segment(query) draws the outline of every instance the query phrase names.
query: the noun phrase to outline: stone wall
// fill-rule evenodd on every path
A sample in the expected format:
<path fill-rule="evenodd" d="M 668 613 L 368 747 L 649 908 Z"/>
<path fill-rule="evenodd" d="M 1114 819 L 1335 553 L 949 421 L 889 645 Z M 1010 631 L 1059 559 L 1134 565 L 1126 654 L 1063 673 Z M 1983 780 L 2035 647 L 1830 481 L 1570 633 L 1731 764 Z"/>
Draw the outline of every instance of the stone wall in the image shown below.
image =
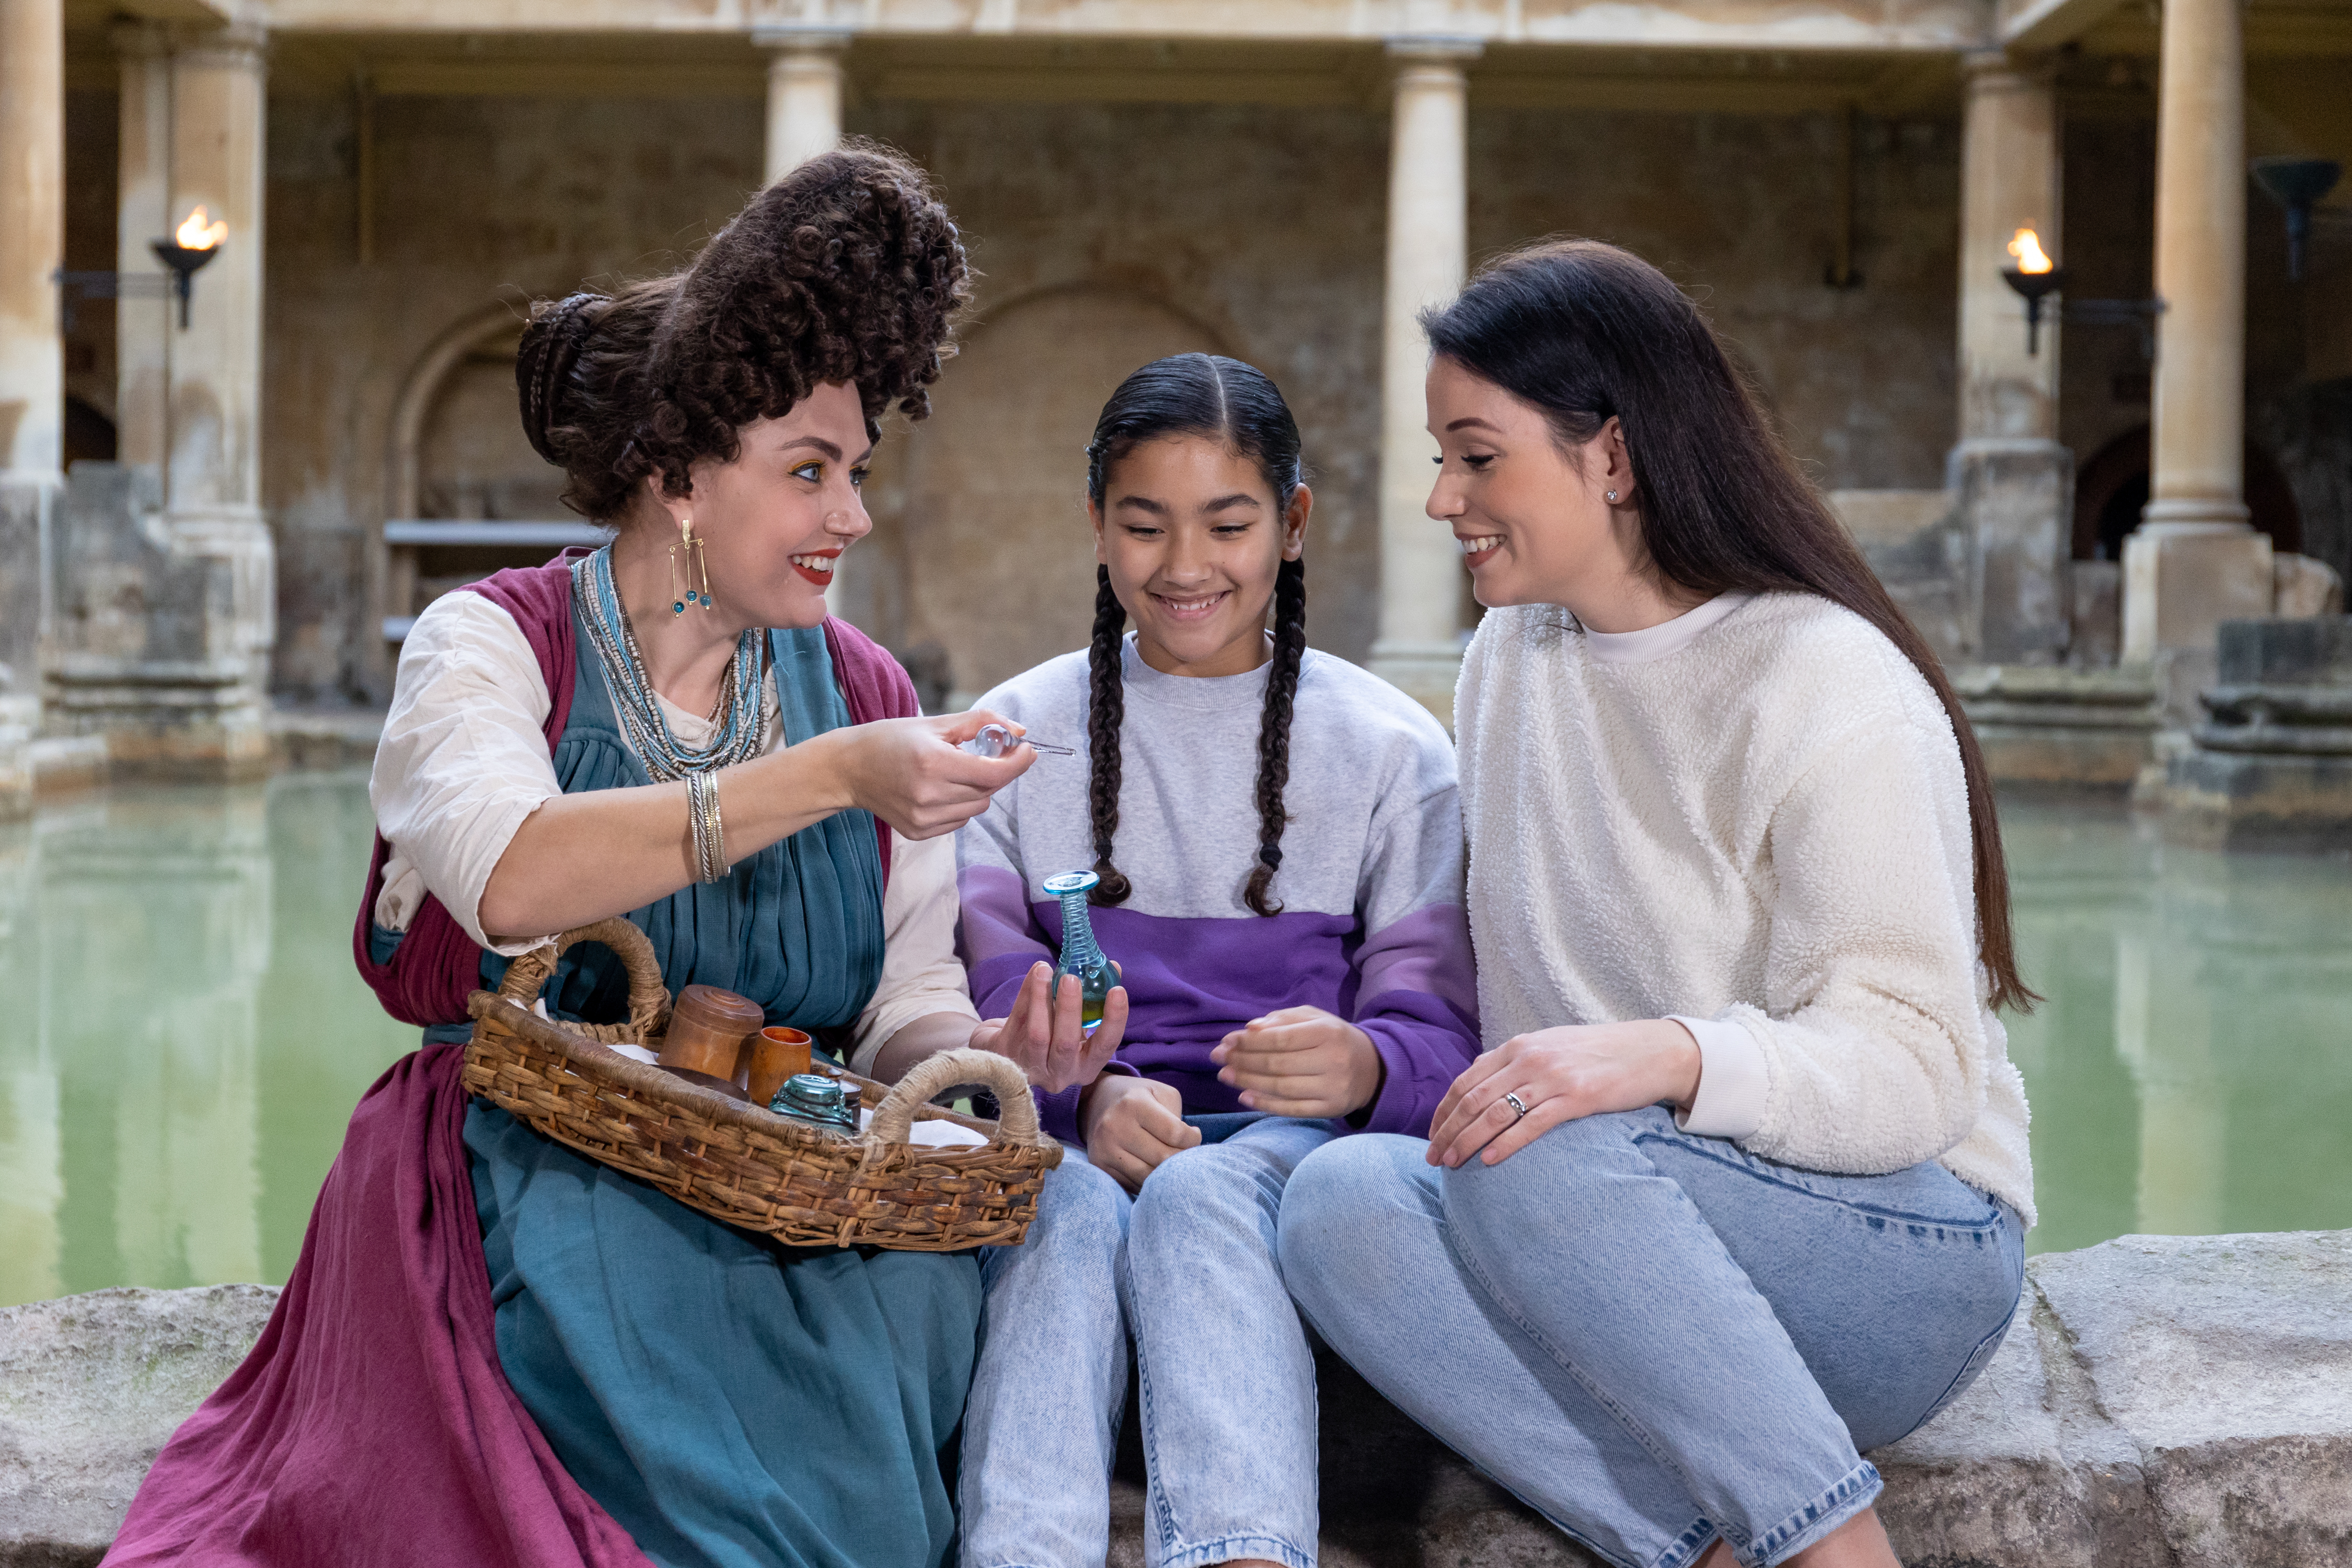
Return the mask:
<path fill-rule="evenodd" d="M 900 143 L 936 170 L 983 269 L 982 309 L 928 431 L 896 433 L 876 478 L 878 535 L 844 571 L 842 605 L 900 650 L 937 649 L 951 687 L 968 692 L 1083 637 L 1090 575 L 1078 510 L 1079 440 L 1109 384 L 1145 356 L 1212 346 L 1263 363 L 1297 405 L 1320 495 L 1311 624 L 1319 645 L 1357 658 L 1370 649 L 1378 576 L 1373 500 L 1388 120 L 1370 78 L 1359 101 L 1315 106 L 852 100 L 847 128 Z M 750 193 L 761 170 L 761 105 L 756 97 L 383 97 L 373 106 L 374 257 L 360 260 L 356 102 L 289 68 L 269 103 L 265 492 L 278 542 L 277 687 L 297 700 L 386 692 L 377 525 L 389 514 L 547 516 L 554 488 L 505 410 L 500 338 L 524 300 L 676 264 Z M 1634 247 L 1700 294 L 1820 485 L 1839 491 L 1934 489 L 1952 438 L 1958 132 L 1949 118 L 1859 119 L 1852 136 L 1855 288 L 1829 287 L 1843 152 L 1838 117 L 1496 108 L 1473 87 L 1470 120 L 1470 250 L 1476 258 L 1549 232 L 1595 235 Z M 2301 292 L 2276 285 L 2278 213 L 2250 195 L 2249 426 L 2294 496 L 2309 552 L 2352 574 L 2352 384 L 2329 333 L 2347 297 L 2340 259 L 2325 254 Z M 2110 75 L 2068 98 L 2063 247 L 2077 294 L 2137 299 L 2148 291 L 2154 159 L 2149 83 Z M 2084 461 L 2146 425 L 2146 363 L 2129 329 L 2066 329 L 2061 436 Z M 84 268 L 110 260 L 114 97 L 93 68 L 70 96 L 68 259 Z M 69 389 L 107 412 L 115 355 L 101 301 L 68 345 Z M 454 331 L 475 345 L 434 388 L 412 385 L 421 362 Z M 394 427 L 405 406 L 421 436 L 404 491 Z"/>
<path fill-rule="evenodd" d="M 761 175 L 761 107 L 755 100 L 631 99 L 593 103 L 552 99 L 388 98 L 375 106 L 376 256 L 369 265 L 357 260 L 355 115 L 351 100 L 278 95 L 269 108 L 265 484 L 278 533 L 280 616 L 276 669 L 279 688 L 306 698 L 344 690 L 388 692 L 388 673 L 366 601 L 374 530 L 386 513 L 394 406 L 421 354 L 456 323 L 486 317 L 495 331 L 499 307 L 676 265 L 733 211 Z M 513 473 L 543 477 L 509 406 L 503 412 Z"/>
<path fill-rule="evenodd" d="M 2352 1558 L 2352 1231 L 2189 1238 L 2136 1237 L 2031 1261 L 2025 1304 L 2000 1352 L 1976 1384 L 1926 1428 L 1872 1456 L 1888 1483 L 1879 1508 L 1899 1555 L 1914 1568 L 2336 1568 Z M 175 1291 L 114 1289 L 0 1310 L 0 1568 L 94 1563 L 103 1552 L 156 1448 L 257 1338 L 277 1293 L 257 1286 Z M 1595 1561 L 1412 1425 L 1339 1361 L 1321 1360 L 1323 1562 L 1331 1568 L 1594 1568 Z M 1131 1412 L 1114 1490 L 1112 1566 L 1141 1568 L 1140 1452 Z"/>
<path fill-rule="evenodd" d="M 847 128 L 900 144 L 936 172 L 982 268 L 981 310 L 927 428 L 892 432 L 872 491 L 878 531 L 844 572 L 845 607 L 896 647 L 944 647 L 953 686 L 969 692 L 1084 639 L 1092 585 L 1081 508 L 1084 437 L 1102 400 L 1125 372 L 1158 353 L 1208 347 L 1253 360 L 1277 377 L 1299 414 L 1318 493 L 1312 626 L 1318 644 L 1358 658 L 1370 648 L 1376 596 L 1377 339 L 1388 149 L 1386 116 L 1370 108 L 879 102 L 852 107 Z M 674 265 L 735 207 L 758 177 L 759 105 L 744 100 L 390 98 L 376 106 L 377 258 L 357 261 L 353 111 L 346 100 L 283 94 L 271 100 L 267 477 L 280 554 L 278 685 L 299 697 L 384 685 L 366 605 L 373 528 L 391 504 L 391 426 L 405 381 L 434 340 L 469 319 L 496 333 L 499 304 Z M 1825 488 L 1932 488 L 1949 441 L 1957 148 L 1953 126 L 1933 122 L 1867 125 L 1858 158 L 1859 289 L 1826 288 L 1837 136 L 1827 119 L 1473 110 L 1472 252 L 1480 256 L 1549 232 L 1588 233 L 1634 246 L 1700 290 Z M 440 515 L 548 513 L 553 490 L 501 405 L 494 342 L 482 361 L 455 373 L 426 422 L 421 506 Z"/>

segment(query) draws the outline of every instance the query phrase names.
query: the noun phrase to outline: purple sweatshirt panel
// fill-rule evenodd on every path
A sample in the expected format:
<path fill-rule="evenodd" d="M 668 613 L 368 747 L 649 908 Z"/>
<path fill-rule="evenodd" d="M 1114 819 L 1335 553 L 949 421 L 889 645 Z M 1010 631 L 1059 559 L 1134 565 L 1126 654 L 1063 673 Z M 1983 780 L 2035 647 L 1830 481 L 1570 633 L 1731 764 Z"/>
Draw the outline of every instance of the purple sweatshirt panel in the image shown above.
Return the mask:
<path fill-rule="evenodd" d="M 1120 968 L 1130 1005 L 1125 1037 L 1112 1067 L 1177 1087 L 1188 1112 L 1242 1110 L 1238 1090 L 1219 1081 L 1210 1052 L 1249 1020 L 1286 1006 L 1313 1005 L 1355 1021 L 1372 1039 L 1387 1068 L 1381 1093 L 1363 1115 L 1366 1130 L 1426 1134 L 1432 1112 L 1450 1084 L 1478 1051 L 1475 1011 L 1444 993 L 1465 989 L 1458 982 L 1427 992 L 1399 982 L 1469 964 L 1460 909 L 1449 906 L 1418 911 L 1381 932 L 1380 992 L 1359 981 L 1357 922 L 1349 916 L 1299 912 L 1244 919 L 1193 919 L 1149 916 L 1113 907 L 1092 911 L 1098 943 Z M 1026 901 L 1017 879 L 1001 868 L 973 867 L 961 873 L 962 923 L 958 943 L 968 965 L 974 1001 L 983 1017 L 1004 1016 L 1033 964 L 1059 952 L 1059 904 L 1051 900 Z M 1041 1116 L 1056 1137 L 1076 1139 L 1076 1090 L 1038 1098 Z M 1415 941 L 1435 943 L 1433 952 L 1415 952 Z"/>
<path fill-rule="evenodd" d="M 1419 992 L 1438 997 L 1465 1016 L 1475 1020 L 1477 1013 L 1473 952 L 1465 911 L 1459 904 L 1433 904 L 1410 913 L 1367 937 L 1355 957 L 1361 995 L 1375 997 L 1392 992 Z"/>

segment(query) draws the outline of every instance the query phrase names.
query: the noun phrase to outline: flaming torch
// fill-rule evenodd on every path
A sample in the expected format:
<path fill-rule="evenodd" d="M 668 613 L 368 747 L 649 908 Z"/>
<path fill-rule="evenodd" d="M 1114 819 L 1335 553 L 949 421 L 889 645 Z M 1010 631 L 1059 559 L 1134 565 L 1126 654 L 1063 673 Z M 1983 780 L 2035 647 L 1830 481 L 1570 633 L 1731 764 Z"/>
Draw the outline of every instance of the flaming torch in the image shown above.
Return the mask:
<path fill-rule="evenodd" d="M 2006 248 L 2017 264 L 2001 271 L 2006 283 L 2025 300 L 2028 326 L 2029 356 L 2038 353 L 2038 330 L 2043 298 L 2064 289 L 2064 275 L 2042 248 L 2032 227 L 2020 227 Z"/>
<path fill-rule="evenodd" d="M 198 205 L 177 228 L 172 239 L 152 241 L 151 248 L 173 274 L 173 290 L 180 304 L 180 328 L 188 329 L 193 275 L 214 258 L 229 228 L 226 221 L 208 221 L 207 207 Z"/>

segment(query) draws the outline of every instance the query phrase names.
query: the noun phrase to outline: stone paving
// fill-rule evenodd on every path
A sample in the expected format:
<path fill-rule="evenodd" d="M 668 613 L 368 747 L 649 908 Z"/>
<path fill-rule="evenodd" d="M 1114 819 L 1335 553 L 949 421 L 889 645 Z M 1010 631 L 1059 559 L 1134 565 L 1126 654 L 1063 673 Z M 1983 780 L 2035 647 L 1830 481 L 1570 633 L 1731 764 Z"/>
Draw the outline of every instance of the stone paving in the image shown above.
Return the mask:
<path fill-rule="evenodd" d="M 1928 1427 L 1873 1456 L 1888 1480 L 1881 1513 L 1910 1568 L 2339 1568 L 2352 1562 L 2352 1230 L 2196 1237 L 2133 1237 L 2031 1261 L 2029 1306 L 1983 1378 Z M 277 1300 L 272 1288 L 238 1285 L 181 1290 L 113 1289 L 0 1310 L 0 1568 L 96 1563 L 161 1442 L 246 1353 Z M 1414 1427 L 1342 1364 L 1324 1358 L 1323 1568 L 1588 1568 L 1594 1561 Z M 1140 1468 L 1130 1433 L 1115 1489 L 1112 1568 L 1142 1565 Z"/>

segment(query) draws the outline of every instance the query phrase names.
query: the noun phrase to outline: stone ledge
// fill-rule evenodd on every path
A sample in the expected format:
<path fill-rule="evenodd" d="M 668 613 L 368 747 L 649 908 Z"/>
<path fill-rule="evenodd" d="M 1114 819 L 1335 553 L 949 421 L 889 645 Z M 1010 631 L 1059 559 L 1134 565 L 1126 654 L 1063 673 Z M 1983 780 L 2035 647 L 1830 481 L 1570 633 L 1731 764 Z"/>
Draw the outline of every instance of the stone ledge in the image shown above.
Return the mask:
<path fill-rule="evenodd" d="M 299 770 L 367 767 L 373 763 L 387 715 L 381 710 L 351 707 L 314 708 L 282 706 L 273 708 L 266 721 L 275 762 L 278 768 Z"/>
<path fill-rule="evenodd" d="M 2352 1562 L 2352 1231 L 2188 1238 L 2134 1237 L 2031 1262 L 2028 1309 L 1983 1377 L 1930 1426 L 1873 1456 L 1888 1481 L 1881 1511 L 1910 1568 L 2332 1568 Z M 0 1568 L 97 1563 L 154 1451 L 257 1336 L 278 1293 L 263 1286 L 229 1286 L 178 1291 L 110 1290 L 0 1310 Z M 1322 1358 L 1324 1562 L 1328 1568 L 1588 1568 L 1594 1561 L 1404 1419 L 1339 1362 Z M 1114 1489 L 1113 1566 L 1140 1568 L 1143 1498 L 1131 1417 Z"/>
<path fill-rule="evenodd" d="M 27 749 L 37 798 L 48 799 L 103 785 L 119 778 L 143 778 L 156 783 L 249 781 L 275 772 L 362 768 L 372 764 L 385 717 L 382 710 L 347 707 L 323 708 L 276 707 L 267 711 L 258 729 L 247 726 L 233 734 L 218 726 L 195 726 L 144 731 L 118 730 L 76 734 L 48 734 L 31 741 Z"/>

